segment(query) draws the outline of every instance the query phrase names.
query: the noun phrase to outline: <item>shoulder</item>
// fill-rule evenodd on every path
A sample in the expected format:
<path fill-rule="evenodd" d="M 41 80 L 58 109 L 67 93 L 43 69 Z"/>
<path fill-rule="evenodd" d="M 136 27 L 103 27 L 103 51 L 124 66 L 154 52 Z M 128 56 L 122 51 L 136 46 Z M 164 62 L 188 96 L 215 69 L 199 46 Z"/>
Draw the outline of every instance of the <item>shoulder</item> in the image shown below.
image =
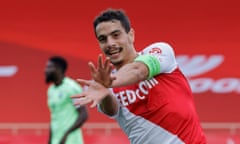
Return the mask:
<path fill-rule="evenodd" d="M 47 94 L 50 95 L 54 90 L 54 84 L 53 84 L 49 85 L 49 87 L 47 89 Z"/>
<path fill-rule="evenodd" d="M 174 50 L 171 45 L 165 42 L 156 42 L 147 46 L 141 53 L 143 55 L 149 55 L 153 56 L 157 59 L 160 64 L 160 73 L 169 73 L 173 71 L 177 66 L 176 57 L 175 59 L 175 54 Z M 154 65 L 153 65 L 154 67 L 156 66 Z"/>
<path fill-rule="evenodd" d="M 68 87 L 68 89 L 71 89 L 75 91 L 82 91 L 82 87 L 73 79 L 69 77 L 65 77 L 64 79 L 64 83 L 65 87 Z"/>
<path fill-rule="evenodd" d="M 157 54 L 157 53 L 161 54 L 162 52 L 166 53 L 167 52 L 174 53 L 174 50 L 171 45 L 165 42 L 155 42 L 151 44 L 146 47 L 142 50 L 142 53 Z"/>
<path fill-rule="evenodd" d="M 169 43 L 165 42 L 155 42 L 153 43 L 152 43 L 145 48 L 149 48 L 147 47 L 152 48 L 157 47 L 160 48 L 168 48 L 172 49 L 171 45 Z"/>
<path fill-rule="evenodd" d="M 46 89 L 49 91 L 53 89 L 54 89 L 54 84 L 50 84 L 48 88 Z"/>
<path fill-rule="evenodd" d="M 65 77 L 64 79 L 64 83 L 71 83 L 75 84 L 76 83 L 74 79 L 73 81 L 73 79 L 69 77 Z"/>
<path fill-rule="evenodd" d="M 64 78 L 63 83 L 65 85 L 78 85 L 78 83 L 72 78 L 67 76 L 67 77 Z"/>

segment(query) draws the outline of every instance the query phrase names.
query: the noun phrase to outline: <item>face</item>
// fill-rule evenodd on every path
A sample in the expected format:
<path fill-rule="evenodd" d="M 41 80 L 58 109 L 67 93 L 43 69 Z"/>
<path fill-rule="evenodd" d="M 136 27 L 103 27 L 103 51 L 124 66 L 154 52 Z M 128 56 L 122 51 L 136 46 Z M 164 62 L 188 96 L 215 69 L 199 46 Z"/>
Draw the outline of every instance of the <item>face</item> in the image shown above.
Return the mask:
<path fill-rule="evenodd" d="M 48 83 L 56 81 L 56 80 L 57 76 L 56 78 L 57 69 L 53 62 L 49 61 L 48 61 L 45 68 L 45 82 Z"/>
<path fill-rule="evenodd" d="M 105 56 L 110 58 L 111 63 L 118 67 L 119 66 L 124 65 L 136 57 L 132 58 L 134 56 L 136 52 L 133 45 L 134 41 L 134 33 L 132 29 L 127 33 L 121 24 L 120 21 L 116 20 L 112 20 L 112 21 L 103 22 L 98 24 L 96 28 L 96 34 L 99 44 L 100 47 Z"/>

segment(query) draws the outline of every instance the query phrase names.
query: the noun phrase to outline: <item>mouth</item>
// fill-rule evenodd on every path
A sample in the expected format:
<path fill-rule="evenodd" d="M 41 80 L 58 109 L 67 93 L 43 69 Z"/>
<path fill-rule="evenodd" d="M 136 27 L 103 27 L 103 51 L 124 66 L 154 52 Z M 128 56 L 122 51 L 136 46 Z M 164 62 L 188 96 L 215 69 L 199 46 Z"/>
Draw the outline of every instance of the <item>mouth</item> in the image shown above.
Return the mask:
<path fill-rule="evenodd" d="M 118 54 L 124 49 L 121 48 L 118 48 L 114 49 L 110 49 L 105 52 L 106 54 L 110 56 Z"/>

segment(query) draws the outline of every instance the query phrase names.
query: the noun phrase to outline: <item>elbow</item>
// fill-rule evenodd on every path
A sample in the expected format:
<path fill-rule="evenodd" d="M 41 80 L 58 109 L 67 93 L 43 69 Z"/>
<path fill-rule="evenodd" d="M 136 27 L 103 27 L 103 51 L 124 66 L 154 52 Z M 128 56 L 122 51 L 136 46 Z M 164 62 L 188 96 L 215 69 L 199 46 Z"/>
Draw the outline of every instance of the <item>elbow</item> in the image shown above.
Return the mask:
<path fill-rule="evenodd" d="M 79 111 L 79 119 L 81 119 L 82 123 L 86 122 L 88 120 L 89 116 L 87 110 L 88 109 L 84 106 L 80 108 Z"/>
<path fill-rule="evenodd" d="M 117 109 L 116 105 L 114 106 L 110 107 L 112 108 L 108 107 L 107 108 L 104 106 L 100 106 L 100 107 L 102 111 L 102 112 L 111 117 L 115 115 L 116 115 L 117 111 Z"/>
<path fill-rule="evenodd" d="M 149 72 L 148 68 L 145 64 L 141 63 L 141 64 L 136 66 L 135 69 L 135 73 L 134 74 L 136 77 L 137 81 L 142 81 L 148 79 L 148 72 Z"/>
<path fill-rule="evenodd" d="M 83 114 L 83 121 L 86 122 L 88 120 L 89 116 L 87 110 L 85 110 Z"/>
<path fill-rule="evenodd" d="M 117 111 L 118 113 L 118 105 L 117 100 L 112 96 L 110 95 L 104 99 L 103 100 L 101 104 L 100 103 L 100 107 L 102 111 L 102 112 L 109 116 L 113 116 L 116 115 Z"/>
<path fill-rule="evenodd" d="M 143 81 L 147 79 L 148 77 L 147 73 L 146 75 L 145 72 L 141 72 L 141 71 L 137 73 L 136 76 L 138 78 L 135 78 L 139 80 L 137 81 Z"/>
<path fill-rule="evenodd" d="M 109 111 L 105 111 L 105 114 L 111 117 L 115 115 L 116 115 L 117 111 L 115 110 L 107 110 Z"/>

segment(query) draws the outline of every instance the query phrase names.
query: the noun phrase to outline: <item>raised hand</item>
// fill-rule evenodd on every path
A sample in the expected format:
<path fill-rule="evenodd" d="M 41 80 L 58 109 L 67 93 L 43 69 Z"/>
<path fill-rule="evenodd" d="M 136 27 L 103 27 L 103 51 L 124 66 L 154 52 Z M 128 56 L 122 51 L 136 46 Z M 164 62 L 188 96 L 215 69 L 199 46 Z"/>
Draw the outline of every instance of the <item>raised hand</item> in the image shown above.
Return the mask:
<path fill-rule="evenodd" d="M 112 81 L 116 79 L 116 78 L 111 75 L 112 68 L 113 68 L 112 64 L 110 64 L 110 62 L 109 58 L 107 58 L 104 60 L 103 61 L 103 56 L 100 54 L 98 58 L 98 63 L 97 67 L 91 62 L 88 63 L 88 64 L 90 68 L 92 79 L 96 80 L 95 81 L 100 83 L 106 87 L 110 87 L 112 83 Z"/>
<path fill-rule="evenodd" d="M 72 96 L 70 97 L 77 100 L 74 100 L 74 104 L 77 105 L 82 105 L 91 104 L 90 107 L 94 107 L 98 104 L 100 104 L 103 99 L 108 96 L 112 94 L 111 93 L 108 88 L 105 87 L 101 84 L 93 80 L 89 80 L 77 79 L 77 81 L 79 84 L 88 86 L 88 89 L 77 95 Z"/>

